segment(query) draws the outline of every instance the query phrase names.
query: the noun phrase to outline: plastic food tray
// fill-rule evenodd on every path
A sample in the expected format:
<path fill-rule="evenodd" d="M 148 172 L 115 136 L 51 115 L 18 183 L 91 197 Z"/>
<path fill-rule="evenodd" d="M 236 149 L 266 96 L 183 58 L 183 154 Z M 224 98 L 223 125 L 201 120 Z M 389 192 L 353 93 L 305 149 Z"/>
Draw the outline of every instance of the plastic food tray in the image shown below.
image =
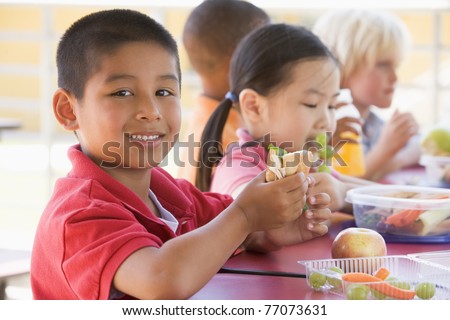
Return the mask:
<path fill-rule="evenodd" d="M 450 156 L 434 156 L 425 154 L 421 156 L 419 163 L 425 167 L 427 179 L 428 184 L 432 186 L 446 188 L 450 188 Z"/>
<path fill-rule="evenodd" d="M 418 284 L 429 283 L 434 286 L 435 292 L 432 299 L 450 299 L 450 269 L 435 263 L 408 256 L 384 256 L 382 257 L 359 258 L 343 259 L 331 259 L 317 260 L 299 261 L 299 263 L 305 266 L 307 282 L 311 289 L 324 292 L 337 294 L 349 298 L 353 298 L 348 295 L 351 287 L 356 283 L 351 283 L 341 280 L 341 275 L 336 272 L 330 271 L 330 267 L 336 267 L 341 269 L 344 273 L 357 272 L 366 273 L 372 275 L 381 267 L 387 268 L 390 272 L 390 277 L 395 277 L 395 280 L 389 280 L 390 284 L 394 282 L 398 285 L 397 283 L 408 284 L 410 290 L 414 290 Z M 382 295 L 373 289 L 377 282 L 365 282 L 357 284 L 363 286 L 367 286 L 367 294 L 364 299 L 395 299 L 397 298 L 394 294 Z M 313 273 L 325 274 L 326 280 L 321 286 L 311 284 L 310 278 Z M 419 299 L 416 294 L 415 299 Z"/>
<path fill-rule="evenodd" d="M 418 237 L 427 237 L 424 242 L 430 241 L 441 242 L 447 240 L 440 237 L 443 235 L 449 235 L 450 225 L 450 189 L 397 185 L 377 185 L 375 186 L 365 186 L 352 189 L 347 192 L 346 201 L 353 204 L 353 212 L 357 227 L 372 229 L 380 233 L 401 236 L 411 236 L 415 238 L 410 240 L 417 242 Z M 403 242 L 408 238 L 400 237 L 392 237 L 391 242 Z M 409 193 L 418 195 L 420 198 L 408 198 Z M 399 218 L 398 214 L 403 212 Z M 436 198 L 438 196 L 443 198 Z"/>
<path fill-rule="evenodd" d="M 408 254 L 408 256 L 414 258 L 434 263 L 442 266 L 450 271 L 450 250 L 444 250 L 440 251 L 424 252 L 422 253 Z"/>

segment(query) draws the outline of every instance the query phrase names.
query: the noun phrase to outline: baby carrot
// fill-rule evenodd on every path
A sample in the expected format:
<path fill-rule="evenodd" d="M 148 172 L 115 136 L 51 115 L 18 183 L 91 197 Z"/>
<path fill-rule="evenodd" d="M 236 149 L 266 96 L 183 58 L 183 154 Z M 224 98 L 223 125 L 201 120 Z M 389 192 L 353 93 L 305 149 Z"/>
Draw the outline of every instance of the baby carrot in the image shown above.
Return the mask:
<path fill-rule="evenodd" d="M 390 273 L 388 269 L 386 268 L 382 267 L 378 269 L 374 275 L 376 277 L 382 280 L 386 280 Z"/>
<path fill-rule="evenodd" d="M 369 274 L 363 273 L 347 273 L 342 276 L 342 280 L 349 282 L 365 283 L 368 286 L 374 289 L 384 295 L 392 297 L 396 299 L 409 300 L 415 298 L 415 291 L 411 290 L 407 290 L 398 288 L 376 277 Z"/>
<path fill-rule="evenodd" d="M 393 225 L 397 227 L 403 227 L 411 224 L 425 211 L 423 210 L 406 209 L 397 212 L 393 214 L 386 218 L 386 223 L 389 224 Z"/>
<path fill-rule="evenodd" d="M 420 215 L 425 212 L 425 210 L 411 209 L 405 209 L 397 212 L 393 214 L 386 218 L 386 223 L 393 225 L 397 227 L 403 227 L 409 225 L 413 223 L 417 220 Z M 445 194 L 434 194 L 432 195 L 428 195 L 425 197 L 419 199 L 427 199 L 431 200 L 446 199 L 450 197 Z"/>
<path fill-rule="evenodd" d="M 352 272 L 350 273 L 346 273 L 343 275 L 342 276 L 342 280 L 344 280 L 350 282 L 382 282 L 382 280 L 376 277 L 366 273 L 356 272 Z"/>
<path fill-rule="evenodd" d="M 368 284 L 368 286 L 383 294 L 387 296 L 390 296 L 397 299 L 405 300 L 409 300 L 414 299 L 415 295 L 415 291 L 398 288 L 386 282 L 382 282 L 378 283 Z"/>

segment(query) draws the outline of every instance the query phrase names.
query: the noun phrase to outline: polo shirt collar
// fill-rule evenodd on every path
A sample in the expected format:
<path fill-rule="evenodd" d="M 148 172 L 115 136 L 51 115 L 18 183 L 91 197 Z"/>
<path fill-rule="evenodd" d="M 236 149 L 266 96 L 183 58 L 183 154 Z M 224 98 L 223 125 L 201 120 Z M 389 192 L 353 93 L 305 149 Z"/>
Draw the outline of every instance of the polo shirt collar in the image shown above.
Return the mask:
<path fill-rule="evenodd" d="M 100 183 L 103 187 L 121 202 L 128 207 L 147 216 L 155 216 L 141 199 L 129 188 L 110 176 L 81 151 L 81 146 L 78 144 L 69 148 L 68 155 L 73 167 L 68 176 L 73 178 L 77 178 L 95 180 Z M 191 209 L 192 203 L 180 190 L 176 184 L 176 180 L 167 178 L 168 174 L 164 174 L 160 168 L 152 169 L 151 189 L 163 206 L 169 211 L 178 219 L 186 218 L 186 215 L 192 215 Z M 172 203 L 177 202 L 176 206 Z M 176 199 L 172 198 L 176 195 Z"/>

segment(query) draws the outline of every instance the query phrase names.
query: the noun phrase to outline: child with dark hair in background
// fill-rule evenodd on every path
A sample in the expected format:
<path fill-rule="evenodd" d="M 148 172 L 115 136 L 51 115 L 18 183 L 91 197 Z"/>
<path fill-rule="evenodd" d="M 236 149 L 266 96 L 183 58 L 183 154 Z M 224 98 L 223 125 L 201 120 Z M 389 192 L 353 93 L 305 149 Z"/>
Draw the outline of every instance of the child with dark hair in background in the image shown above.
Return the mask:
<path fill-rule="evenodd" d="M 181 299 L 190 297 L 207 283 L 239 246 L 263 252 L 311 239 L 327 233 L 327 227 L 320 223 L 330 217 L 327 195 L 317 195 L 312 208 L 313 216 L 301 214 L 307 200 L 308 181 L 304 175 L 299 174 L 266 184 L 263 173 L 253 180 L 237 199 L 215 193 L 202 193 L 186 180 L 175 180 L 158 166 L 175 143 L 180 127 L 180 98 L 181 76 L 176 42 L 166 29 L 145 14 L 129 10 L 108 10 L 87 15 L 73 24 L 62 37 L 57 50 L 58 86 L 53 98 L 53 111 L 58 122 L 66 129 L 75 132 L 79 143 L 69 149 L 68 154 L 73 166 L 67 177 L 58 180 L 51 198 L 40 220 L 33 247 L 31 269 L 31 281 L 34 298 L 39 299 Z"/>
<path fill-rule="evenodd" d="M 269 16 L 261 9 L 246 1 L 236 0 L 205 0 L 192 11 L 188 18 L 183 31 L 183 43 L 192 66 L 201 79 L 202 92 L 197 99 L 189 120 L 189 125 L 185 135 L 188 140 L 188 147 L 180 150 L 181 162 L 177 173 L 177 177 L 186 179 L 195 184 L 196 171 L 198 164 L 200 145 L 194 147 L 194 143 L 199 144 L 203 130 L 210 116 L 229 89 L 228 75 L 231 57 L 239 42 L 250 32 L 271 22 Z M 236 130 L 242 126 L 242 121 L 238 112 L 232 110 L 227 117 L 220 146 L 225 149 L 233 142 L 237 141 Z"/>

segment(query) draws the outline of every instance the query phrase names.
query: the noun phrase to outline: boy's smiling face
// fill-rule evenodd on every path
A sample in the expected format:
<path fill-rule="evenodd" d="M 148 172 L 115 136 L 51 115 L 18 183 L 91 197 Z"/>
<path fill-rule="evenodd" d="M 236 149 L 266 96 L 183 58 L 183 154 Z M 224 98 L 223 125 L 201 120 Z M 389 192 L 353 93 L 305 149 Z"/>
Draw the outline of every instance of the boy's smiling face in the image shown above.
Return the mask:
<path fill-rule="evenodd" d="M 149 42 L 130 42 L 102 59 L 99 67 L 89 79 L 85 85 L 83 98 L 76 101 L 74 108 L 77 124 L 76 130 L 83 152 L 98 164 L 106 167 L 149 168 L 158 165 L 167 154 L 175 141 L 180 128 L 180 82 L 177 66 L 176 58 L 167 50 L 155 43 Z"/>

